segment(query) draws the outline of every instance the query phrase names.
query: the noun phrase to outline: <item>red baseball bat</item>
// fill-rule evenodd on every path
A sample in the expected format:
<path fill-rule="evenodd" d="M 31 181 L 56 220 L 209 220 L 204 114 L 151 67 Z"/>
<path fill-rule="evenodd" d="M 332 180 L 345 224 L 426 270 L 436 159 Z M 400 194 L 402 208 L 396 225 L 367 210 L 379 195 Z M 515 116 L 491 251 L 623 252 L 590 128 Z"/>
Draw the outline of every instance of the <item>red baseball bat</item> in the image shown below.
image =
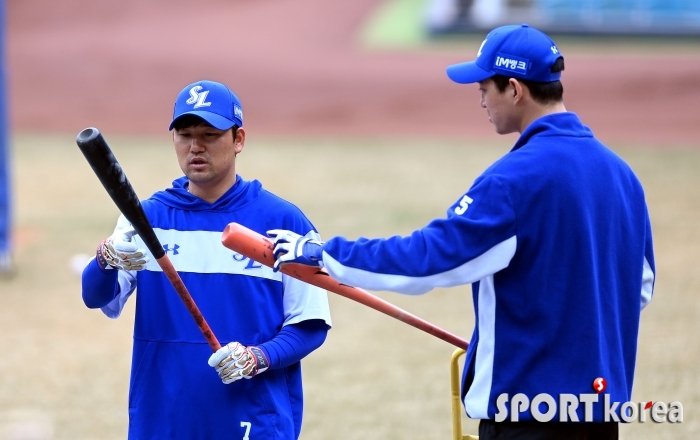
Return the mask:
<path fill-rule="evenodd" d="M 360 303 L 414 327 L 424 331 L 455 346 L 467 350 L 469 342 L 420 318 L 362 289 L 342 284 L 334 279 L 323 269 L 297 264 L 287 263 L 280 268 L 281 272 L 305 282 L 340 295 Z M 270 239 L 237 223 L 229 223 L 222 234 L 222 241 L 223 245 L 244 256 L 270 267 L 274 265 L 273 243 Z"/>
<path fill-rule="evenodd" d="M 94 128 L 86 128 L 77 135 L 76 142 L 98 178 L 120 211 L 132 225 L 149 250 L 194 319 L 197 326 L 212 349 L 216 352 L 221 346 L 164 250 L 148 220 L 136 194 L 117 160 L 98 129 Z"/>

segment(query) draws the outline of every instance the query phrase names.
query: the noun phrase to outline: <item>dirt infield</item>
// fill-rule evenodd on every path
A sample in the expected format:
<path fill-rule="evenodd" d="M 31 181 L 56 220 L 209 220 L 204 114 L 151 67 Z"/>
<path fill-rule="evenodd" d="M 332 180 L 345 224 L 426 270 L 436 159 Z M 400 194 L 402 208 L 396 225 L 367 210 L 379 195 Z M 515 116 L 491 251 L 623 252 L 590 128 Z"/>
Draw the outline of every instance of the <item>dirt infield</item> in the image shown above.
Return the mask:
<path fill-rule="evenodd" d="M 67 0 L 60 2 L 8 1 L 8 50 L 12 124 L 15 130 L 76 133 L 87 125 L 97 126 L 105 132 L 136 133 L 165 133 L 175 94 L 186 84 L 203 77 L 228 83 L 243 100 L 248 130 L 268 134 L 397 135 L 495 136 L 478 104 L 476 88 L 460 87 L 450 82 L 443 73 L 446 65 L 471 58 L 475 48 L 439 52 L 367 51 L 357 45 L 356 32 L 380 0 L 335 1 L 331 0 L 211 0 L 196 4 L 179 0 L 125 1 L 101 0 Z M 700 99 L 700 51 L 604 51 L 571 52 L 564 77 L 567 107 L 579 113 L 604 141 L 662 145 L 699 144 L 700 120 L 696 107 Z"/>

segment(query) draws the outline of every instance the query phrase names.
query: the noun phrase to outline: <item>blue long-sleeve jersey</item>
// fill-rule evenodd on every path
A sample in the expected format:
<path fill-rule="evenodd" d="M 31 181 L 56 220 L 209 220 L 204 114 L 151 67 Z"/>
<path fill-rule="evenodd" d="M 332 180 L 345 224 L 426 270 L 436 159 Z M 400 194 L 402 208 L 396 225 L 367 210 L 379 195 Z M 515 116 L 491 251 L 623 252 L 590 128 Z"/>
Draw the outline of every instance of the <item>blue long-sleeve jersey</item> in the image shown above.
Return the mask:
<path fill-rule="evenodd" d="M 598 141 L 574 113 L 549 114 L 533 122 L 522 134 L 512 150 L 486 170 L 447 212 L 446 218 L 437 219 L 409 236 L 349 241 L 338 236 L 323 244 L 323 263 L 331 275 L 345 283 L 375 290 L 387 290 L 410 294 L 422 294 L 433 288 L 472 283 L 477 320 L 466 359 L 463 380 L 463 401 L 468 415 L 473 418 L 494 419 L 498 395 L 524 393 L 530 400 L 540 392 L 551 395 L 593 393 L 592 382 L 600 376 L 606 379 L 611 402 L 625 402 L 630 399 L 634 374 L 640 311 L 651 299 L 655 274 L 651 228 L 642 186 L 627 163 Z M 603 399 L 593 407 L 593 420 L 603 422 Z M 576 410 L 580 420 L 584 420 L 583 404 Z M 528 411 L 519 420 L 533 420 Z"/>
<path fill-rule="evenodd" d="M 261 233 L 282 224 L 300 234 L 318 238 L 314 227 L 298 208 L 266 191 L 258 181 L 245 181 L 239 177 L 233 187 L 212 205 L 187 192 L 187 179 L 183 177 L 173 182 L 173 187 L 155 194 L 143 202 L 144 210 L 166 252 L 221 344 L 237 341 L 244 345 L 261 345 L 270 358 L 273 368 L 251 379 L 224 385 L 207 361 L 212 352 L 192 318 L 153 257 L 142 271 L 119 271 L 108 284 L 96 264 L 89 265 L 83 278 L 83 296 L 88 307 L 99 307 L 111 319 L 119 316 L 128 298 L 137 291 L 133 354 L 129 398 L 129 439 L 230 439 L 235 438 L 296 439 L 300 435 L 303 408 L 302 379 L 299 360 L 305 353 L 305 346 L 320 344 L 326 333 L 319 334 L 331 325 L 327 296 L 323 290 L 278 273 L 223 246 L 220 235 L 228 223 L 237 222 Z M 139 236 L 134 236 L 140 248 L 146 248 Z M 129 225 L 122 216 L 117 228 Z M 315 341 L 295 341 L 306 336 Z"/>

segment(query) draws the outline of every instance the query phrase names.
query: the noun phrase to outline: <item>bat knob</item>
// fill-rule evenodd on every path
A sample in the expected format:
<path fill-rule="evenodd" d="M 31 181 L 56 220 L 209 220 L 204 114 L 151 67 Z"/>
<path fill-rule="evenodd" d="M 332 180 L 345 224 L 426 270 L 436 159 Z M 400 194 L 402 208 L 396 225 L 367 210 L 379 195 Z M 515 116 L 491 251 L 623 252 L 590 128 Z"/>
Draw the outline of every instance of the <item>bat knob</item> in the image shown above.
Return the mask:
<path fill-rule="evenodd" d="M 80 145 L 91 141 L 100 136 L 100 131 L 96 128 L 90 127 L 86 128 L 79 133 L 75 141 Z"/>

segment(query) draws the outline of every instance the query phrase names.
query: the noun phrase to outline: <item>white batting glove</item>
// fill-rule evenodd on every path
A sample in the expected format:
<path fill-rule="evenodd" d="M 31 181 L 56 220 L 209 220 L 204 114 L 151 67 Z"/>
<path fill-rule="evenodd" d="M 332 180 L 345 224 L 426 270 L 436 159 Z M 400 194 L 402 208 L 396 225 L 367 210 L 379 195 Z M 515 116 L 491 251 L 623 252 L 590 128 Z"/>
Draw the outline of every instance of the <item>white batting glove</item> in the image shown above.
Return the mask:
<path fill-rule="evenodd" d="M 113 235 L 101 242 L 97 250 L 96 258 L 100 266 L 104 269 L 135 270 L 143 270 L 149 259 L 145 250 L 139 249 L 136 243 L 132 239 L 136 233 L 132 226 L 125 228 L 116 230 Z"/>
<path fill-rule="evenodd" d="M 219 376 L 225 385 L 241 379 L 249 379 L 269 369 L 269 362 L 262 349 L 256 346 L 252 346 L 246 347 L 237 342 L 232 342 L 221 348 L 210 356 L 208 363 L 211 367 L 215 368 Z"/>
<path fill-rule="evenodd" d="M 281 264 L 294 263 L 317 267 L 323 267 L 322 251 L 323 242 L 305 237 L 288 230 L 268 230 L 267 235 L 274 239 L 274 248 L 273 253 L 276 260 L 273 267 L 274 272 L 279 271 Z"/>

